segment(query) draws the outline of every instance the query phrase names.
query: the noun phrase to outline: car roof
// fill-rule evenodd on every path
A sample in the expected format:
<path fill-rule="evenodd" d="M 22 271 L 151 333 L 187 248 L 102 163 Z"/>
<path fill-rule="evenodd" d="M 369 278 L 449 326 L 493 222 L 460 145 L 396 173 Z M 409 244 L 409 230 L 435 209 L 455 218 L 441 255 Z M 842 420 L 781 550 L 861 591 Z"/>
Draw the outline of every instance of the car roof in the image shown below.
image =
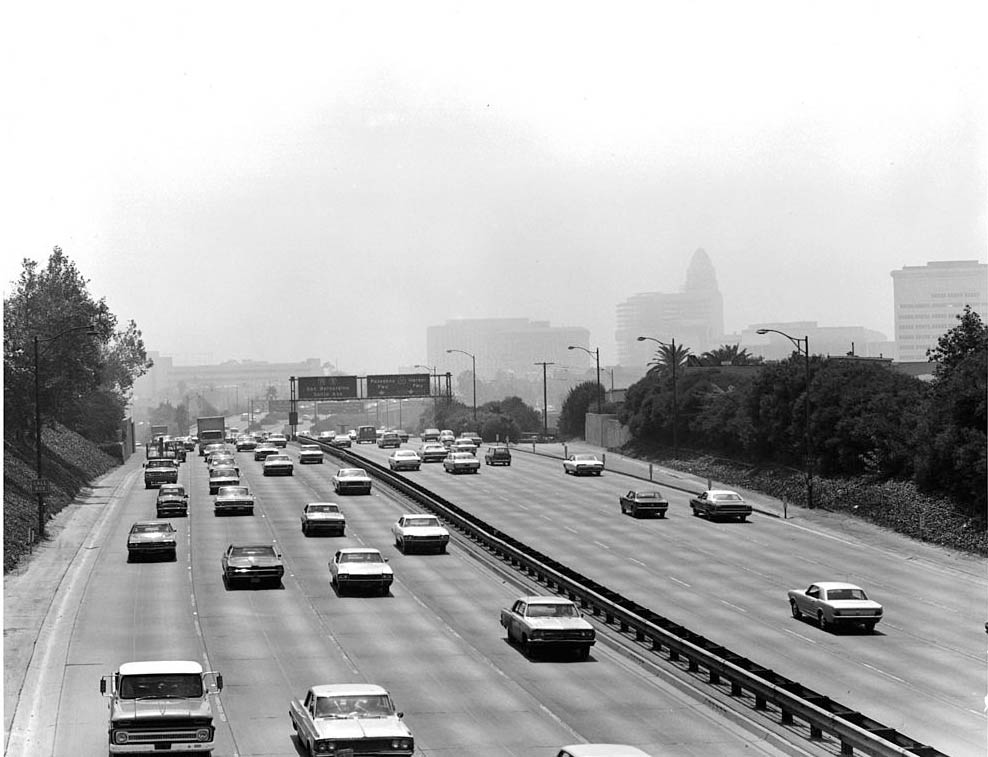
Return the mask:
<path fill-rule="evenodd" d="M 145 520 L 137 521 L 132 524 L 132 528 L 139 525 L 144 526 L 164 526 L 173 527 L 170 521 L 161 519 L 163 520 Z"/>
<path fill-rule="evenodd" d="M 568 605 L 575 604 L 570 600 L 563 597 L 540 595 L 523 596 L 519 598 L 530 604 L 563 604 Z"/>
<path fill-rule="evenodd" d="M 375 548 L 357 547 L 351 547 L 347 548 L 342 548 L 337 551 L 342 554 L 367 553 L 371 553 L 380 554 L 380 550 Z"/>
<path fill-rule="evenodd" d="M 166 673 L 181 674 L 185 673 L 200 674 L 204 671 L 200 663 L 193 661 L 174 660 L 176 661 L 137 661 L 120 664 L 119 671 L 120 675 L 141 675 Z"/>
<path fill-rule="evenodd" d="M 829 582 L 826 581 L 822 582 L 815 582 L 812 584 L 826 590 L 839 589 L 858 589 L 862 588 L 854 584 L 842 582 Z"/>
<path fill-rule="evenodd" d="M 353 684 L 328 684 L 312 686 L 310 690 L 316 697 L 329 696 L 333 696 L 388 695 L 387 690 L 380 686 L 372 684 L 355 683 Z"/>
<path fill-rule="evenodd" d="M 708 490 L 707 493 L 709 495 L 722 495 L 727 494 L 729 495 L 740 496 L 738 493 L 732 490 Z"/>

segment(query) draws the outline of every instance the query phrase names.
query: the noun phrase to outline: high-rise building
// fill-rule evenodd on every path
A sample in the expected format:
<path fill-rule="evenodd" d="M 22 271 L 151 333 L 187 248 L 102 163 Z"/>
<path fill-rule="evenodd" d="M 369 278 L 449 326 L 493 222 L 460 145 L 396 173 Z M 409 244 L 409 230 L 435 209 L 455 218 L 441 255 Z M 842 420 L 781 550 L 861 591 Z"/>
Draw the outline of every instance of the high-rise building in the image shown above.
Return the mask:
<path fill-rule="evenodd" d="M 543 375 L 535 363 L 546 361 L 562 364 L 573 361 L 572 353 L 567 351 L 569 345 L 589 348 L 589 330 L 581 327 L 553 327 L 546 321 L 532 321 L 522 318 L 468 319 L 451 319 L 444 324 L 427 328 L 427 364 L 436 368 L 439 374 L 450 372 L 456 375 L 472 369 L 472 360 L 464 355 L 446 353 L 447 349 L 460 350 L 475 356 L 477 376 L 482 379 L 489 379 L 501 372 L 511 372 L 522 375 L 534 374 Z"/>
<path fill-rule="evenodd" d="M 897 358 L 900 362 L 922 362 L 927 360 L 926 351 L 936 346 L 939 337 L 958 324 L 956 318 L 968 304 L 984 318 L 988 310 L 988 265 L 974 260 L 932 261 L 923 266 L 907 266 L 891 272 L 894 289 L 894 317 Z"/>
<path fill-rule="evenodd" d="M 719 346 L 724 333 L 723 300 L 718 288 L 715 270 L 709 257 L 703 249 L 696 249 L 687 268 L 685 284 L 679 292 L 671 293 L 648 292 L 636 294 L 618 305 L 616 338 L 618 363 L 627 366 L 647 363 L 655 353 L 655 343 L 637 341 L 637 336 L 644 335 L 668 342 L 674 339 L 697 354 Z"/>

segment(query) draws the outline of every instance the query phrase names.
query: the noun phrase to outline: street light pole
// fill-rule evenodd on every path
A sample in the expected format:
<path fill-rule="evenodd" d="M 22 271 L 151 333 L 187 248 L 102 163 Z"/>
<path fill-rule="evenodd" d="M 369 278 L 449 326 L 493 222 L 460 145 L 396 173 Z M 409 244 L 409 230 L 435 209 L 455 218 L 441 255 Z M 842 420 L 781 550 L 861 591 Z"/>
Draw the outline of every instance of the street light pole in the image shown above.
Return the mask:
<path fill-rule="evenodd" d="M 811 416 L 810 407 L 810 356 L 808 334 L 801 339 L 794 337 L 784 332 L 775 329 L 763 328 L 755 330 L 757 334 L 762 335 L 770 333 L 775 333 L 788 339 L 796 347 L 797 353 L 804 356 L 805 383 L 804 416 L 804 445 L 807 499 L 807 508 L 814 509 L 813 488 L 813 455 L 810 425 Z"/>
<path fill-rule="evenodd" d="M 544 389 L 543 393 L 544 427 L 544 436 L 548 434 L 547 418 L 548 414 L 547 399 L 547 366 L 556 364 L 553 362 L 538 362 L 533 365 L 543 365 L 543 383 Z"/>
<path fill-rule="evenodd" d="M 423 368 L 430 372 L 431 376 L 430 391 L 434 400 L 434 415 L 433 420 L 435 423 L 437 412 L 437 395 L 441 393 L 438 384 L 437 376 L 436 372 L 437 368 L 433 366 L 429 366 L 420 364 L 417 364 L 412 367 L 419 368 Z"/>
<path fill-rule="evenodd" d="M 602 386 L 600 380 L 600 372 L 599 347 L 592 351 L 583 347 L 570 345 L 572 346 L 568 346 L 568 350 L 578 349 L 583 351 L 595 358 L 596 362 L 597 399 L 597 410 L 598 414 L 602 414 Z"/>
<path fill-rule="evenodd" d="M 447 349 L 446 353 L 458 353 L 466 355 L 471 358 L 472 362 L 473 390 L 473 418 L 475 425 L 477 420 L 476 386 L 476 360 L 475 355 L 465 351 L 457 349 Z"/>
<path fill-rule="evenodd" d="M 636 341 L 653 341 L 661 346 L 671 348 L 672 361 L 671 359 L 673 398 L 673 445 L 674 457 L 678 457 L 678 385 L 677 378 L 678 356 L 674 338 L 667 344 L 655 338 L 644 336 L 639 336 Z"/>
<path fill-rule="evenodd" d="M 36 334 L 33 338 L 35 413 L 36 471 L 36 478 L 35 487 L 38 500 L 38 520 L 37 537 L 39 541 L 46 536 L 46 522 L 47 518 L 44 486 L 43 479 L 42 443 L 40 400 L 39 344 L 51 342 L 67 334 L 80 331 L 85 331 L 86 335 L 97 336 L 96 326 L 93 322 L 82 326 L 72 327 L 50 337 L 41 338 Z"/>

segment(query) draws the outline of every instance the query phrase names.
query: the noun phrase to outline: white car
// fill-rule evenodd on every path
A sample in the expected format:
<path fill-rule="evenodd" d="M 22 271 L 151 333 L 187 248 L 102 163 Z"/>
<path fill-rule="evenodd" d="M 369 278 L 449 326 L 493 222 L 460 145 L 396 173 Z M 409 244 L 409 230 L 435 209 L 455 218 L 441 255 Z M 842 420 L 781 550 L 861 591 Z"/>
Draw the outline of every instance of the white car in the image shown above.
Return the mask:
<path fill-rule="evenodd" d="M 457 474 L 460 473 L 480 473 L 480 462 L 474 455 L 468 452 L 456 452 L 450 451 L 444 459 L 443 464 L 445 472 Z"/>
<path fill-rule="evenodd" d="M 817 622 L 821 629 L 831 629 L 840 626 L 859 625 L 872 632 L 884 614 L 882 605 L 868 598 L 864 590 L 853 584 L 838 582 L 819 582 L 811 585 L 805 590 L 788 590 L 788 596 L 792 615 L 797 620 L 805 616 Z"/>
<path fill-rule="evenodd" d="M 563 461 L 564 469 L 565 474 L 582 475 L 595 475 L 599 476 L 603 473 L 604 463 L 593 454 L 582 453 L 580 454 L 573 454 Z"/>
<path fill-rule="evenodd" d="M 360 468 L 341 468 L 333 475 L 332 480 L 334 491 L 339 494 L 348 493 L 355 493 L 370 494 L 372 483 L 370 478 L 364 469 Z"/>
<path fill-rule="evenodd" d="M 408 513 L 402 515 L 391 528 L 395 545 L 402 553 L 406 554 L 412 550 L 434 550 L 440 553 L 445 553 L 450 536 L 448 530 L 442 526 L 436 515 Z"/>
<path fill-rule="evenodd" d="M 422 460 L 418 453 L 413 450 L 405 449 L 397 449 L 389 456 L 388 461 L 390 469 L 394 471 L 409 470 L 418 470 L 421 468 Z"/>
<path fill-rule="evenodd" d="M 305 505 L 301 517 L 301 529 L 303 534 L 307 536 L 319 532 L 326 532 L 341 536 L 345 535 L 346 524 L 344 515 L 337 504 L 328 502 L 313 502 Z"/>
<path fill-rule="evenodd" d="M 555 757 L 651 757 L 647 753 L 634 746 L 618 744 L 594 744 L 588 743 L 562 747 Z"/>
<path fill-rule="evenodd" d="M 243 512 L 252 516 L 254 512 L 254 498 L 247 486 L 231 485 L 220 487 L 214 502 L 214 516 L 234 512 Z"/>
<path fill-rule="evenodd" d="M 332 584 L 341 596 L 349 589 L 376 590 L 386 596 L 393 581 L 393 572 L 379 550 L 371 548 L 345 548 L 337 551 L 329 564 Z"/>
<path fill-rule="evenodd" d="M 274 454 L 269 456 L 264 460 L 263 467 L 263 476 L 284 475 L 293 476 L 294 464 L 290 456 L 283 454 Z"/>
<path fill-rule="evenodd" d="M 330 684 L 311 687 L 303 700 L 293 700 L 290 704 L 289 712 L 293 728 L 304 753 L 316 757 L 327 757 L 334 754 L 386 754 L 398 757 L 410 757 L 415 751 L 413 736 L 402 720 L 403 713 L 397 711 L 387 691 L 380 686 L 368 684 Z M 386 751 L 374 749 L 377 744 Z"/>
<path fill-rule="evenodd" d="M 299 448 L 299 464 L 305 464 L 309 463 L 318 464 L 322 464 L 324 461 L 323 449 L 316 444 L 301 444 Z"/>

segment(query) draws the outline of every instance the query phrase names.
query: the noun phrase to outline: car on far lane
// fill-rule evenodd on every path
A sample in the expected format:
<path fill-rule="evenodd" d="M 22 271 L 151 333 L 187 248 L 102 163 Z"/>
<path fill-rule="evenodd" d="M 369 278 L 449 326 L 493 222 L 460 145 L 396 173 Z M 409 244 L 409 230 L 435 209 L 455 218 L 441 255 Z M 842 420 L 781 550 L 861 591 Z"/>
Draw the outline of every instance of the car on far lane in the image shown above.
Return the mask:
<path fill-rule="evenodd" d="M 224 583 L 231 589 L 236 581 L 252 584 L 269 583 L 280 587 L 284 571 L 284 565 L 281 553 L 272 544 L 252 544 L 238 545 L 230 544 L 221 559 Z"/>
<path fill-rule="evenodd" d="M 788 597 L 792 615 L 797 620 L 806 617 L 816 621 L 822 630 L 858 625 L 871 633 L 883 616 L 883 608 L 881 604 L 868 598 L 864 590 L 854 584 L 839 582 L 818 582 L 811 585 L 805 590 L 788 590 Z"/>
<path fill-rule="evenodd" d="M 299 448 L 299 464 L 322 464 L 324 461 L 324 454 L 321 447 L 316 444 L 301 444 Z"/>
<path fill-rule="evenodd" d="M 243 513 L 254 515 L 254 498 L 247 486 L 234 485 L 220 487 L 214 502 L 214 517 L 232 512 Z"/>
<path fill-rule="evenodd" d="M 335 434 L 328 443 L 335 448 L 350 448 L 352 445 L 352 438 L 347 434 Z"/>
<path fill-rule="evenodd" d="M 430 514 L 405 513 L 392 525 L 392 532 L 396 547 L 404 554 L 414 550 L 426 550 L 444 553 L 449 541 L 449 532 L 440 522 L 437 516 Z"/>
<path fill-rule="evenodd" d="M 238 437 L 235 444 L 236 451 L 252 451 L 256 449 L 257 445 L 257 441 L 251 436 L 243 435 Z"/>
<path fill-rule="evenodd" d="M 389 588 L 393 581 L 393 572 L 386 560 L 377 549 L 356 547 L 338 550 L 329 564 L 331 583 L 341 595 L 350 589 L 364 589 L 375 590 L 384 595 L 388 594 Z"/>
<path fill-rule="evenodd" d="M 462 473 L 479 473 L 480 469 L 480 462 L 472 453 L 466 452 L 458 452 L 450 451 L 444 459 L 443 464 L 445 472 L 457 474 Z"/>
<path fill-rule="evenodd" d="M 596 455 L 587 453 L 580 453 L 576 454 L 572 454 L 563 461 L 564 469 L 565 474 L 582 475 L 595 475 L 599 476 L 603 473 L 604 466 L 603 462 L 596 457 Z"/>
<path fill-rule="evenodd" d="M 707 490 L 691 498 L 690 505 L 693 515 L 697 517 L 704 517 L 710 520 L 733 519 L 744 522 L 752 512 L 752 507 L 738 493 L 728 490 Z"/>
<path fill-rule="evenodd" d="M 254 461 L 261 461 L 265 460 L 267 456 L 280 453 L 278 447 L 268 442 L 260 442 L 254 450 Z"/>
<path fill-rule="evenodd" d="M 631 490 L 620 496 L 619 501 L 622 514 L 628 514 L 636 518 L 642 515 L 655 516 L 665 518 L 669 503 L 656 488 Z"/>
<path fill-rule="evenodd" d="M 263 475 L 267 476 L 284 475 L 293 476 L 294 464 L 292 458 L 285 454 L 270 455 L 264 460 L 263 467 Z"/>
<path fill-rule="evenodd" d="M 340 468 L 332 478 L 332 484 L 335 492 L 339 494 L 352 493 L 370 494 L 372 484 L 371 479 L 364 469 L 360 468 Z"/>
<path fill-rule="evenodd" d="M 326 502 L 314 502 L 305 504 L 301 516 L 301 529 L 303 534 L 307 536 L 321 532 L 341 536 L 345 535 L 346 524 L 345 517 L 336 503 Z"/>
<path fill-rule="evenodd" d="M 511 452 L 509 447 L 505 444 L 496 444 L 488 447 L 485 452 L 484 456 L 485 464 L 491 466 L 500 465 L 511 466 Z"/>
<path fill-rule="evenodd" d="M 420 445 L 419 454 L 423 463 L 438 462 L 442 462 L 448 454 L 446 447 L 440 443 L 436 442 L 428 442 Z"/>
<path fill-rule="evenodd" d="M 394 471 L 409 470 L 419 470 L 422 464 L 422 460 L 418 453 L 413 450 L 407 449 L 397 449 L 389 456 L 388 461 L 390 469 Z"/>
<path fill-rule="evenodd" d="M 563 746 L 555 757 L 650 757 L 649 754 L 634 746 L 618 744 L 596 743 Z"/>
<path fill-rule="evenodd" d="M 170 560 L 175 560 L 177 547 L 176 530 L 169 521 L 165 520 L 136 521 L 132 525 L 127 538 L 128 562 L 145 557 L 163 557 Z"/>
<path fill-rule="evenodd" d="M 379 448 L 399 448 L 402 443 L 400 437 L 397 432 L 391 431 L 383 431 L 377 438 L 377 444 Z"/>

